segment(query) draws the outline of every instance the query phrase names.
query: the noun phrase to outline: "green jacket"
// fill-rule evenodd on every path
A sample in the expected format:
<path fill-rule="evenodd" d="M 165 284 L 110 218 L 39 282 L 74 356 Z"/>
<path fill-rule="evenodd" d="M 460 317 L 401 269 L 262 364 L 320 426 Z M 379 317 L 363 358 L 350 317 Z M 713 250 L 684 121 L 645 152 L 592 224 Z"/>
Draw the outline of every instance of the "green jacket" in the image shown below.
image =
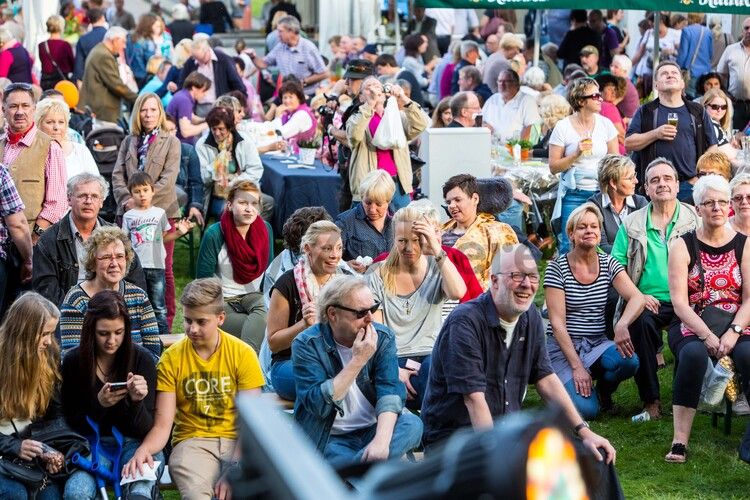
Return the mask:
<path fill-rule="evenodd" d="M 121 114 L 121 98 L 132 103 L 137 98 L 137 94 L 129 89 L 121 80 L 116 56 L 112 54 L 102 41 L 94 47 L 88 56 L 85 65 L 82 85 L 80 91 L 80 107 L 89 106 L 98 119 L 116 123 Z"/>
<path fill-rule="evenodd" d="M 220 223 L 218 222 L 210 226 L 205 232 L 202 238 L 196 266 L 196 278 L 218 277 L 217 268 L 219 254 L 225 242 L 221 228 Z M 273 261 L 274 255 L 274 240 L 273 231 L 269 223 L 264 220 L 269 236 L 269 263 Z"/>

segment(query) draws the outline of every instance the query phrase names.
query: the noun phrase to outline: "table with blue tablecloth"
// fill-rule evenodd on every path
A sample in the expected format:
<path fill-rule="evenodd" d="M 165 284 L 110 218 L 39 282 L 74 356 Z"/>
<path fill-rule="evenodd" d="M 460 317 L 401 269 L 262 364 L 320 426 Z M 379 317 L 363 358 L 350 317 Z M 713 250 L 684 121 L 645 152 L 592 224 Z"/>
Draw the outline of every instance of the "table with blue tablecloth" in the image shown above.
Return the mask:
<path fill-rule="evenodd" d="M 311 206 L 323 206 L 334 219 L 339 214 L 339 192 L 341 178 L 336 170 L 332 170 L 317 159 L 314 164 L 314 169 L 304 168 L 289 168 L 289 165 L 300 164 L 295 156 L 289 158 L 269 154 L 261 155 L 264 171 L 261 181 L 262 191 L 273 198 L 275 202 L 272 224 L 275 236 L 280 237 L 284 223 L 296 209 Z"/>

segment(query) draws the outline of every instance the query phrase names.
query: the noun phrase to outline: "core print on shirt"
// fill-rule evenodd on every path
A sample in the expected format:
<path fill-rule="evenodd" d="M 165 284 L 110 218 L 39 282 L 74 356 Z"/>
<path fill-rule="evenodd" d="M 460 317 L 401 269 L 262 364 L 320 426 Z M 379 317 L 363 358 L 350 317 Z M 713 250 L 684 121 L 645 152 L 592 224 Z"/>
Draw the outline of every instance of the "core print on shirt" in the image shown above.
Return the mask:
<path fill-rule="evenodd" d="M 220 423 L 224 414 L 236 391 L 231 376 L 218 372 L 197 372 L 189 374 L 183 383 L 183 391 L 191 406 L 191 414 L 205 418 L 206 429 L 211 430 L 214 425 Z"/>

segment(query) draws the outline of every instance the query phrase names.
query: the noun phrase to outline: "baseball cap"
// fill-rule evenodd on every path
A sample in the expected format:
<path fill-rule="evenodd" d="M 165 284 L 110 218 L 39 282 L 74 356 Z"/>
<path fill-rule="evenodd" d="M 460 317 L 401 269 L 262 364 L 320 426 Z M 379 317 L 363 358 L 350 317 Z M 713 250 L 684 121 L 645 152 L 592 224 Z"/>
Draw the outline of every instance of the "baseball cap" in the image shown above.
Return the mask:
<path fill-rule="evenodd" d="M 346 68 L 346 72 L 343 76 L 344 79 L 363 79 L 374 74 L 372 62 L 362 59 L 354 59 L 349 62 Z"/>
<path fill-rule="evenodd" d="M 580 52 L 581 57 L 582 56 L 587 56 L 593 54 L 599 56 L 599 51 L 595 46 L 591 45 L 587 45 L 582 48 Z"/>
<path fill-rule="evenodd" d="M 368 44 L 363 48 L 362 53 L 364 53 L 372 55 L 379 55 L 378 52 L 377 46 L 374 44 Z"/>

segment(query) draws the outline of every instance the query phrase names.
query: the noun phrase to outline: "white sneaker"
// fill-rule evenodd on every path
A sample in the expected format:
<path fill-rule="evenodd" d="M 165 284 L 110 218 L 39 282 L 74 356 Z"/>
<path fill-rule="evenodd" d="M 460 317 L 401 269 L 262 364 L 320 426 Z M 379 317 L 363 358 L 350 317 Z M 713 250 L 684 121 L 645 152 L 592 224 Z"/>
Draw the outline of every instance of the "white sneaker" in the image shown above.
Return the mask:
<path fill-rule="evenodd" d="M 740 394 L 735 401 L 732 406 L 732 410 L 734 414 L 739 415 L 750 415 L 750 406 L 745 395 L 744 394 Z"/>

